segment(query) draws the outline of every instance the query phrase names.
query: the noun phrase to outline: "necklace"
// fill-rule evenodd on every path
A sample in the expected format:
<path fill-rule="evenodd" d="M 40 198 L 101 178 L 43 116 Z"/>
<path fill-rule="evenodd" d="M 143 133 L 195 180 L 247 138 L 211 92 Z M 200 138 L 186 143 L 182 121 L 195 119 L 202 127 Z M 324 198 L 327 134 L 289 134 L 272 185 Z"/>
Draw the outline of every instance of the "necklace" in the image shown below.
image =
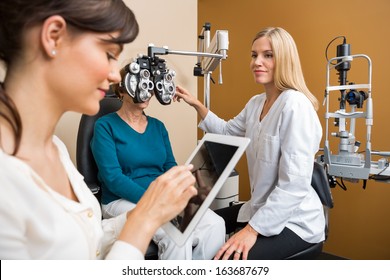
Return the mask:
<path fill-rule="evenodd" d="M 124 109 L 121 115 L 121 117 L 131 128 L 140 133 L 143 133 L 146 129 L 147 123 L 147 119 L 145 115 L 143 114 L 140 116 L 136 116 L 132 119 L 129 115 L 131 114 L 127 114 Z"/>
<path fill-rule="evenodd" d="M 268 99 L 266 99 L 263 106 L 260 116 L 260 121 L 264 119 L 264 118 L 267 114 L 269 110 L 272 105 L 269 101 L 268 103 Z"/>
<path fill-rule="evenodd" d="M 265 99 L 262 111 L 260 115 L 260 121 L 265 117 L 271 108 L 274 103 L 277 99 L 279 97 L 280 93 L 278 94 L 277 94 L 275 98 L 267 98 Z"/>

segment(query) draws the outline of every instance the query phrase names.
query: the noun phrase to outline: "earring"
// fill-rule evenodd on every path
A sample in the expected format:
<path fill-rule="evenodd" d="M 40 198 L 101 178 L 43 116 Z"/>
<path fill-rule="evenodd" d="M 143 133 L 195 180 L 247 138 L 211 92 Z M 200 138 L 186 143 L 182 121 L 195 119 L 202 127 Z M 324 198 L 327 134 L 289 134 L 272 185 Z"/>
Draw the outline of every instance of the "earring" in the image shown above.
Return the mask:
<path fill-rule="evenodd" d="M 53 56 L 56 56 L 57 53 L 55 49 L 54 48 L 51 52 L 52 57 Z"/>

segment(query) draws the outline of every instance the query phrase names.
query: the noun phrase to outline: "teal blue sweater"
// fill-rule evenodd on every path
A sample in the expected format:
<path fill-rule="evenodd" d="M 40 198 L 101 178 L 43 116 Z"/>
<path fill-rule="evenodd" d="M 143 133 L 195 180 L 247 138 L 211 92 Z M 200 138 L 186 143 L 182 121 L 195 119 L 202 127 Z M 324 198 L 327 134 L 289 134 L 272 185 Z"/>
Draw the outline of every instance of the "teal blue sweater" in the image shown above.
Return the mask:
<path fill-rule="evenodd" d="M 98 178 L 102 186 L 102 203 L 107 204 L 115 200 L 122 198 L 132 202 L 137 203 L 153 180 L 177 164 L 174 158 L 167 130 L 162 122 L 154 118 L 147 116 L 148 123 L 144 133 L 139 133 L 134 130 L 115 113 L 111 113 L 104 116 L 97 120 L 95 124 L 94 133 L 91 143 L 92 152 L 98 167 Z"/>

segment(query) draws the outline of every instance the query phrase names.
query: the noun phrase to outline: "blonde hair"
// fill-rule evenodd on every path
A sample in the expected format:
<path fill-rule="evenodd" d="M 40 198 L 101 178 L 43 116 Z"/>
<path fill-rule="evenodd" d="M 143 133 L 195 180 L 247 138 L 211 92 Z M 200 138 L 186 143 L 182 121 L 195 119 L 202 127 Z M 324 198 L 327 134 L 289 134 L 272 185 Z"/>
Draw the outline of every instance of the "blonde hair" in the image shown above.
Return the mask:
<path fill-rule="evenodd" d="M 294 89 L 303 93 L 312 103 L 316 111 L 319 107 L 317 98 L 313 95 L 307 87 L 304 78 L 297 48 L 294 40 L 290 34 L 285 30 L 279 27 L 268 27 L 256 34 L 256 35 L 252 42 L 252 43 L 258 39 L 264 37 L 269 39 L 272 49 L 275 62 L 274 82 L 276 87 L 280 90 Z"/>

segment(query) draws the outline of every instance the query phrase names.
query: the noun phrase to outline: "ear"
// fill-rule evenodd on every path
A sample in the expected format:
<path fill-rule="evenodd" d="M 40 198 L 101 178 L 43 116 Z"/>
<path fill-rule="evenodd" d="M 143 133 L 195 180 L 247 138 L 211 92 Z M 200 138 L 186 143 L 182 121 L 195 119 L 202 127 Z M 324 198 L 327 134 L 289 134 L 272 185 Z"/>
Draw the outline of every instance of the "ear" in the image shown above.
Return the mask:
<path fill-rule="evenodd" d="M 56 15 L 48 18 L 44 21 L 41 32 L 41 41 L 45 52 L 49 57 L 53 58 L 56 54 L 61 43 L 64 39 L 66 32 L 66 22 L 64 18 L 60 16 Z"/>

